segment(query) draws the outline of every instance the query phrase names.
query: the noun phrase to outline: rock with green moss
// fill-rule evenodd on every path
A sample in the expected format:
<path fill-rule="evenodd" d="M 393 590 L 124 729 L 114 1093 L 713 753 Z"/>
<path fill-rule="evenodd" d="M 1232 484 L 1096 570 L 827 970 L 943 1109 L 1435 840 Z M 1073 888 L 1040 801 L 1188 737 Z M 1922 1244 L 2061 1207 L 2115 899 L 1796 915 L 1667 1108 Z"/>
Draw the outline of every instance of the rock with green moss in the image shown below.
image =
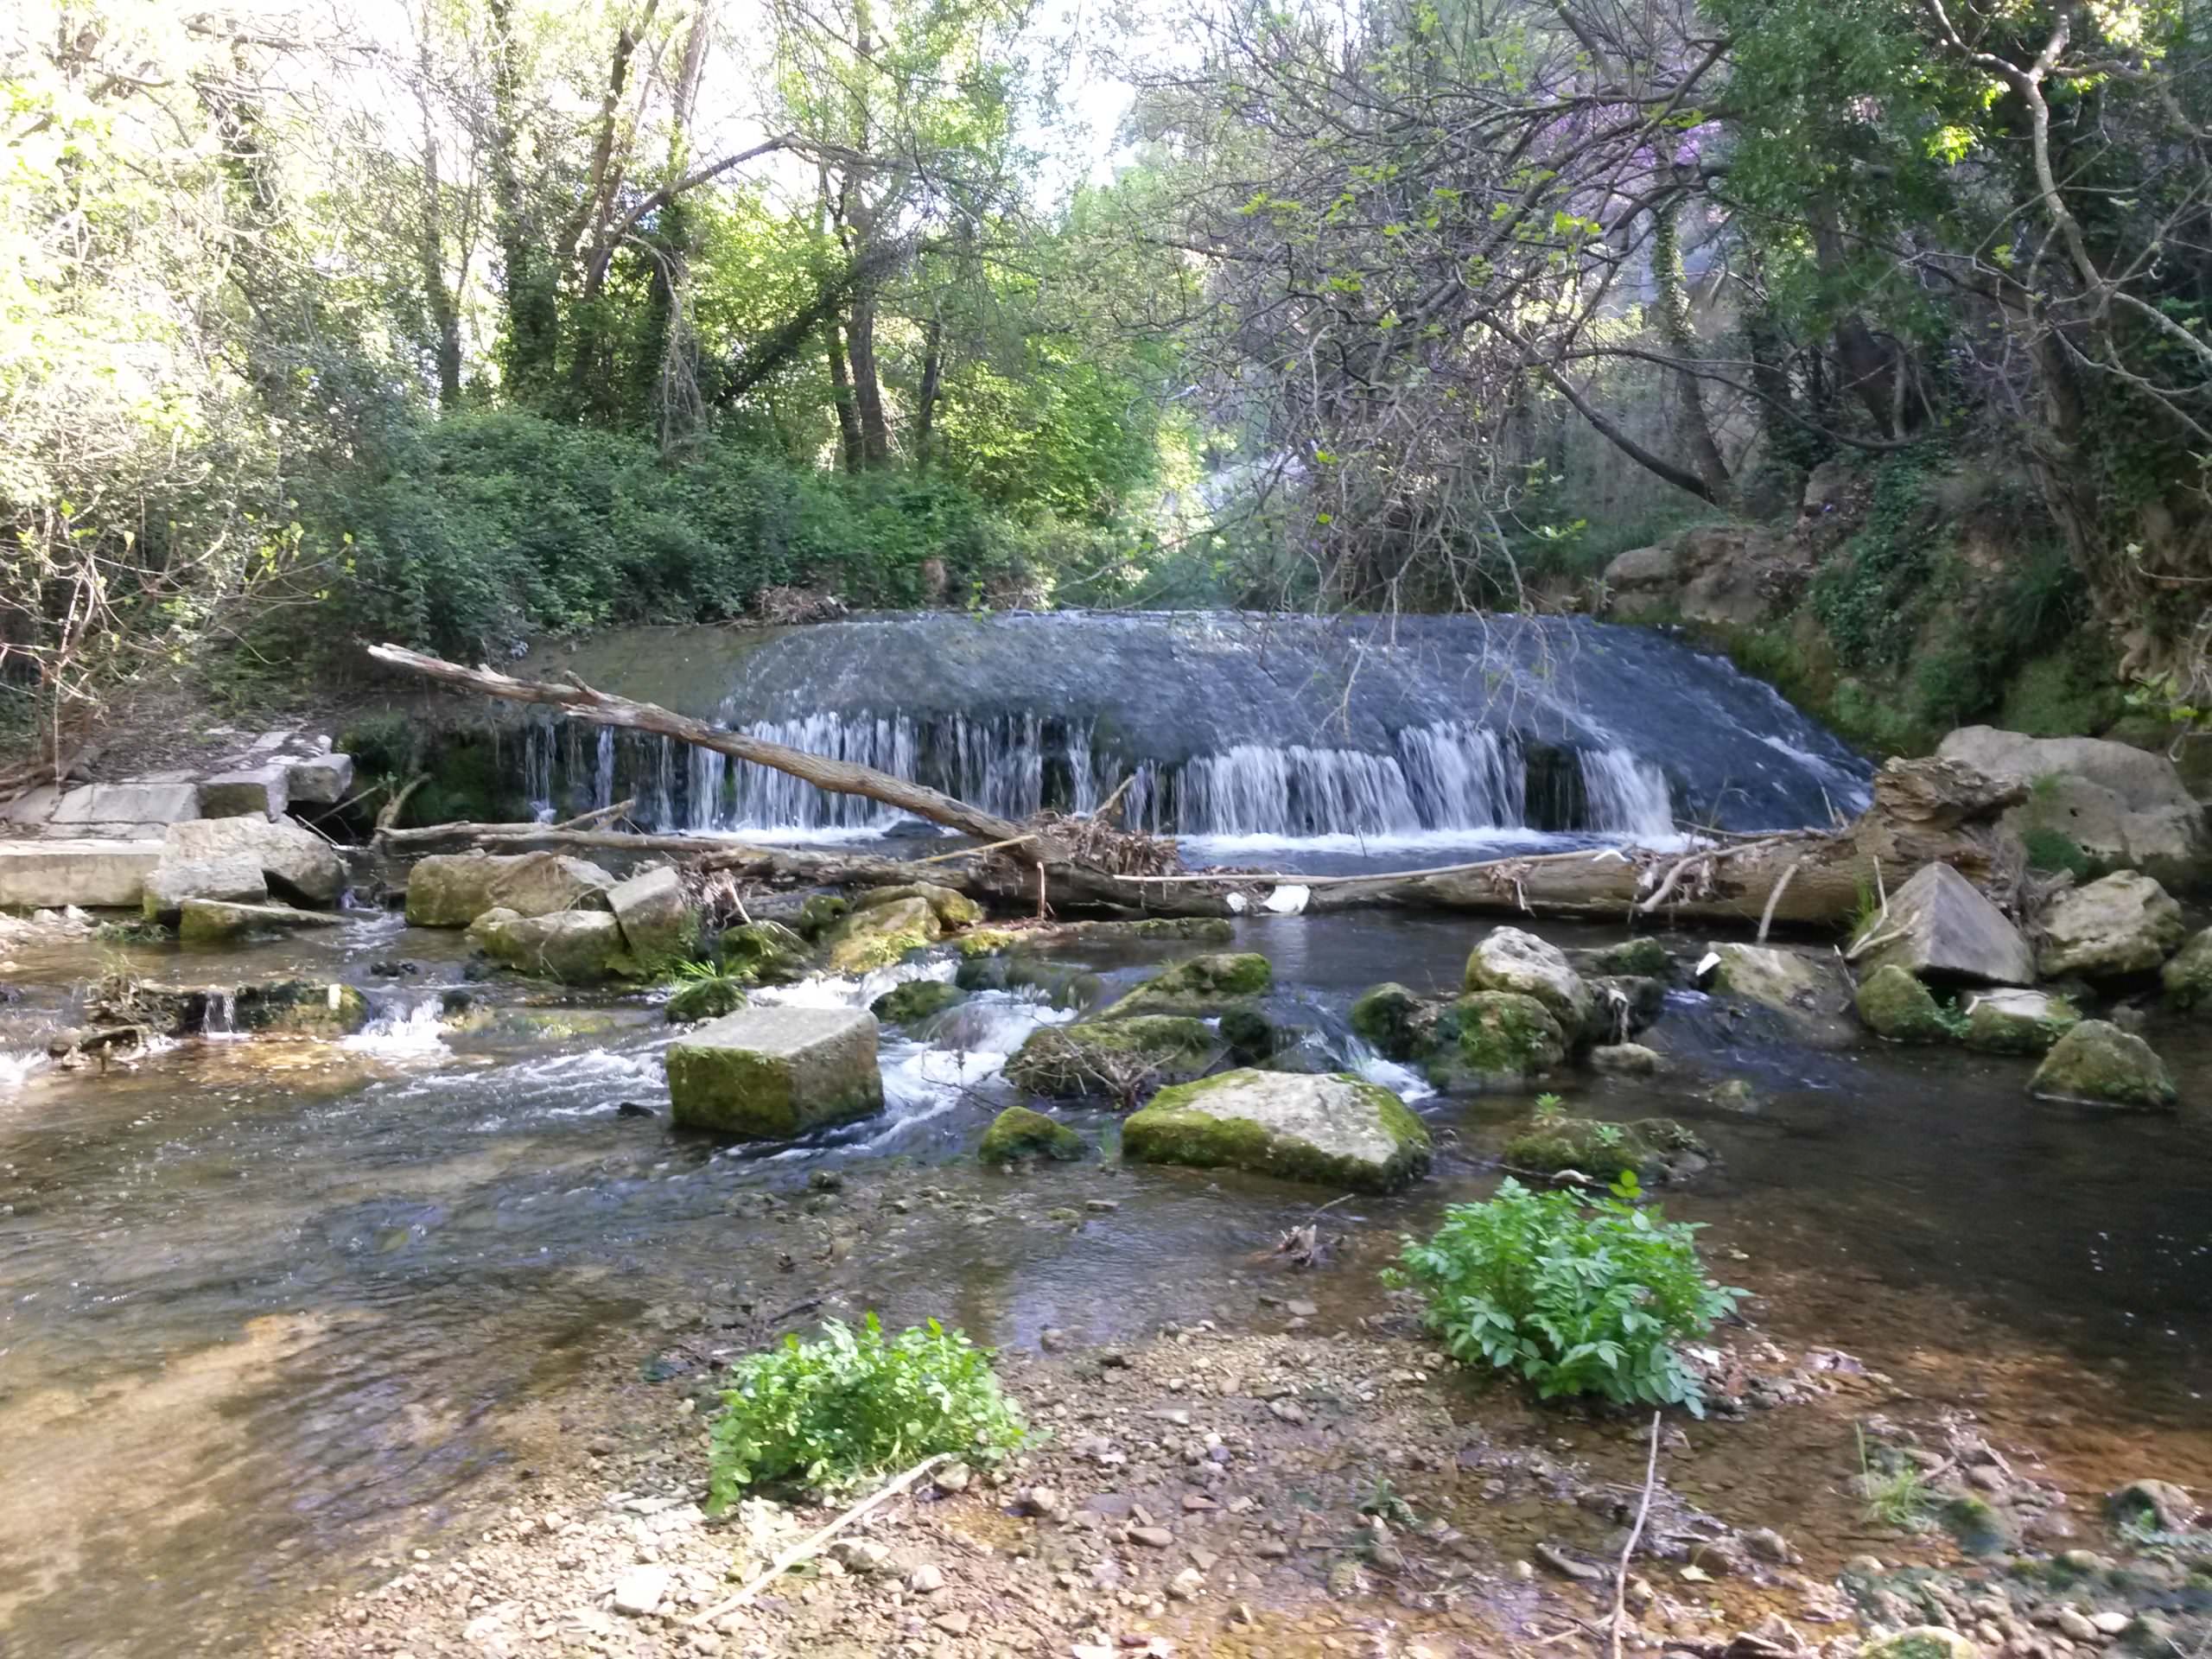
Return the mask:
<path fill-rule="evenodd" d="M 964 990 L 1033 991 L 1056 1008 L 1081 1009 L 1096 1003 L 1102 991 L 1098 976 L 1078 965 L 1046 957 L 1021 953 L 993 954 L 961 961 L 954 982 Z"/>
<path fill-rule="evenodd" d="M 954 948 L 964 960 L 1011 952 L 1019 943 L 1020 936 L 1011 930 L 1001 928 L 976 927 L 963 932 L 954 940 Z"/>
<path fill-rule="evenodd" d="M 2046 1052 L 2082 1016 L 2063 997 L 2042 991 L 2010 988 L 1974 994 L 1966 1001 L 1963 1040 L 1967 1047 L 1986 1052 L 2036 1056 Z"/>
<path fill-rule="evenodd" d="M 369 1009 L 365 997 L 354 987 L 334 982 L 295 980 L 238 986 L 232 1000 L 232 1017 L 236 1029 L 259 1034 L 333 1038 L 357 1033 L 368 1023 Z"/>
<path fill-rule="evenodd" d="M 183 901 L 179 916 L 178 934 L 181 942 L 189 945 L 228 944 L 255 935 L 340 925 L 340 918 L 334 914 L 302 910 L 281 904 L 245 904 L 194 898 Z"/>
<path fill-rule="evenodd" d="M 1904 967 L 1891 963 L 1873 970 L 1859 984 L 1853 1002 L 1859 1019 L 1872 1033 L 1888 1040 L 1906 1043 L 1942 1042 L 1953 1034 L 1942 1008 L 1921 981 Z"/>
<path fill-rule="evenodd" d="M 1619 1043 L 1596 1046 L 1588 1052 L 1587 1060 L 1593 1069 L 1601 1072 L 1623 1076 L 1652 1076 L 1662 1069 L 1662 1057 L 1649 1047 L 1637 1043 Z"/>
<path fill-rule="evenodd" d="M 787 1140 L 821 1127 L 871 1115 L 881 1108 L 883 1095 L 877 1056 L 877 1023 L 872 1014 L 855 1009 L 776 1006 L 747 1008 L 698 1028 L 671 1045 L 666 1059 L 674 1123 L 747 1139 Z"/>
<path fill-rule="evenodd" d="M 2139 1109 L 2171 1108 L 2177 1099 L 2176 1088 L 2162 1061 L 2145 1040 L 2107 1021 L 2091 1020 L 2075 1024 L 2054 1044 L 2030 1082 L 2030 1092 L 2038 1096 Z"/>
<path fill-rule="evenodd" d="M 747 1005 L 747 996 L 735 978 L 726 976 L 688 981 L 678 988 L 666 1003 L 666 1018 L 670 1023 L 692 1023 L 724 1017 Z"/>
<path fill-rule="evenodd" d="M 1352 1003 L 1349 1018 L 1353 1032 L 1386 1058 L 1400 1061 L 1414 1059 L 1430 1039 L 1427 1034 L 1433 1018 L 1431 1004 L 1402 984 L 1389 982 L 1370 988 Z"/>
<path fill-rule="evenodd" d="M 1184 1016 L 1141 1015 L 1127 1018 L 1037 1028 L 1007 1063 L 1004 1074 L 1014 1087 L 1052 1098 L 1101 1098 L 1118 1103 L 1136 1102 L 1160 1089 L 1201 1077 L 1224 1058 L 1224 1044 L 1217 1033 L 1203 1020 Z"/>
<path fill-rule="evenodd" d="M 849 906 L 844 896 L 830 893 L 817 893 L 810 896 L 801 904 L 794 925 L 796 931 L 807 941 L 817 941 L 847 914 Z"/>
<path fill-rule="evenodd" d="M 1227 1010 L 1218 1020 L 1218 1032 L 1232 1057 L 1239 1065 L 1255 1065 L 1296 1044 L 1296 1033 L 1284 1031 L 1255 1008 L 1241 1007 Z"/>
<path fill-rule="evenodd" d="M 1637 976 L 1589 976 L 1586 981 L 1591 993 L 1591 1009 L 1580 1034 L 1582 1044 L 1622 1044 L 1655 1023 L 1664 1010 L 1667 990 L 1665 983 L 1658 979 Z"/>
<path fill-rule="evenodd" d="M 1859 1659 L 1978 1659 L 1981 1651 L 1971 1638 L 1954 1630 L 1935 1624 L 1912 1627 L 1869 1641 L 1859 1649 Z"/>
<path fill-rule="evenodd" d="M 519 972 L 572 985 L 600 983 L 611 979 L 645 977 L 639 964 L 631 957 L 615 916 L 606 911 L 573 911 L 527 918 L 500 907 L 479 917 L 469 927 L 468 937 L 489 956 Z"/>
<path fill-rule="evenodd" d="M 1164 1090 L 1122 1126 L 1122 1151 L 1126 1160 L 1209 1168 L 1227 1167 L 1356 1191 L 1389 1192 L 1403 1188 L 1427 1170 L 1431 1158 L 1430 1136 L 1421 1122 L 1389 1090 L 1344 1073 L 1308 1075 L 1240 1070 Z"/>
<path fill-rule="evenodd" d="M 811 964 L 801 934 L 779 922 L 762 920 L 726 929 L 716 943 L 715 954 L 722 967 L 733 976 L 755 984 L 773 985 L 791 982 L 805 976 Z"/>
<path fill-rule="evenodd" d="M 1531 996 L 1507 991 L 1483 991 L 1466 995 L 1439 1007 L 1416 1052 L 1430 1080 L 1441 1089 L 1510 1090 L 1522 1087 L 1564 1063 L 1569 1041 L 1546 1006 Z"/>
<path fill-rule="evenodd" d="M 861 891 L 851 900 L 851 909 L 857 912 L 918 897 L 927 904 L 943 928 L 949 930 L 973 925 L 984 918 L 981 906 L 956 890 L 934 883 L 915 882 Z"/>
<path fill-rule="evenodd" d="M 1541 1114 L 1504 1146 L 1503 1162 L 1516 1168 L 1554 1174 L 1571 1170 L 1609 1185 L 1628 1172 L 1647 1185 L 1680 1185 L 1710 1167 L 1712 1152 L 1690 1129 L 1672 1119 L 1657 1118 L 1620 1123 L 1553 1114 Z"/>
<path fill-rule="evenodd" d="M 899 962 L 911 951 L 924 947 L 942 936 L 942 925 L 925 898 L 917 896 L 899 898 L 849 913 L 827 932 L 828 963 L 833 972 L 856 976 Z"/>
<path fill-rule="evenodd" d="M 921 1021 L 964 1000 L 967 994 L 953 982 L 938 980 L 913 980 L 904 982 L 874 1001 L 870 1009 L 880 1020 L 908 1026 Z"/>
<path fill-rule="evenodd" d="M 2176 1008 L 2212 1011 L 2212 927 L 2194 934 L 2164 967 L 2160 976 L 2167 999 Z"/>
<path fill-rule="evenodd" d="M 1138 986 L 1104 1011 L 1104 1018 L 1120 1018 L 1135 1014 L 1217 1014 L 1268 993 L 1273 986 L 1272 967 L 1265 957 L 1254 953 L 1220 953 L 1198 957 L 1173 964 Z"/>
<path fill-rule="evenodd" d="M 1673 963 L 1664 946 L 1655 937 L 1641 936 L 1611 945 L 1585 951 L 1577 959 L 1582 972 L 1593 976 L 1643 977 L 1666 982 L 1673 977 Z"/>
<path fill-rule="evenodd" d="M 1508 926 L 1495 929 L 1476 945 L 1465 965 L 1464 984 L 1467 992 L 1505 992 L 1534 998 L 1548 1011 L 1561 1031 L 1578 1039 L 1592 1016 L 1592 993 L 1560 949 L 1522 930 Z"/>
<path fill-rule="evenodd" d="M 2122 870 L 2058 895 L 2044 914 L 2037 966 L 2046 978 L 2078 974 L 2091 978 L 2120 978 L 2154 972 L 2180 947 L 2186 931 L 2180 906 L 2155 880 L 2137 872 Z"/>
<path fill-rule="evenodd" d="M 988 1128 L 978 1147 L 978 1158 L 986 1164 L 1008 1164 L 1034 1156 L 1065 1161 L 1078 1160 L 1087 1151 L 1087 1143 L 1077 1131 L 1033 1109 L 1015 1105 L 1002 1111 Z"/>

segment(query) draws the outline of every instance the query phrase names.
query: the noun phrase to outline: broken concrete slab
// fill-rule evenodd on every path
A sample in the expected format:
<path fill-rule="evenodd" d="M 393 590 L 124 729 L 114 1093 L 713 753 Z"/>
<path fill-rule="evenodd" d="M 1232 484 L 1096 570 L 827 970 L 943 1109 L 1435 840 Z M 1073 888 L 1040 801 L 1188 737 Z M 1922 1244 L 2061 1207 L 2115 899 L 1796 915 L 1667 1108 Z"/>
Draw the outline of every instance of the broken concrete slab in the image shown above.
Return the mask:
<path fill-rule="evenodd" d="M 218 818 L 258 816 L 270 821 L 283 817 L 289 804 L 288 769 L 276 765 L 248 771 L 226 773 L 207 778 L 200 786 L 200 811 L 205 817 Z"/>
<path fill-rule="evenodd" d="M 1969 881 L 1948 865 L 1931 862 L 1897 889 L 1885 914 L 1869 924 L 1868 939 L 1884 941 L 1853 960 L 1865 975 L 1894 965 L 1922 978 L 2017 986 L 2034 984 L 2037 976 L 2033 950 L 2012 923 Z"/>
<path fill-rule="evenodd" d="M 339 753 L 327 753 L 289 762 L 285 768 L 289 799 L 294 805 L 333 806 L 345 800 L 353 782 L 354 766 L 351 755 Z"/>
<path fill-rule="evenodd" d="M 34 909 L 75 906 L 89 908 L 137 907 L 141 901 L 145 879 L 160 863 L 164 851 L 162 841 L 144 838 L 126 840 L 73 839 L 0 841 L 0 907 Z"/>
<path fill-rule="evenodd" d="M 819 1127 L 872 1115 L 883 1105 L 882 1083 L 877 1058 L 878 1023 L 872 1014 L 859 1009 L 766 1006 L 744 1009 L 693 1030 L 668 1050 L 667 1063 L 674 1123 L 748 1139 L 788 1140 Z"/>
<path fill-rule="evenodd" d="M 194 818 L 203 815 L 200 786 L 192 783 L 128 781 L 120 783 L 89 785 L 68 790 L 54 800 L 44 821 L 60 825 L 128 823 L 162 824 Z"/>

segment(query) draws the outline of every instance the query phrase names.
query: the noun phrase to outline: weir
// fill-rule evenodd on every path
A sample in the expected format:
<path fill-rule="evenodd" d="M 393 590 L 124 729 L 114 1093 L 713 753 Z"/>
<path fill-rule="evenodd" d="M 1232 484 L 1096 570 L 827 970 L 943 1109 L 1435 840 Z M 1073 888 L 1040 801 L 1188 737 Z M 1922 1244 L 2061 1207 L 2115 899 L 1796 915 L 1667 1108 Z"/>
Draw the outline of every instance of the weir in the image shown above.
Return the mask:
<path fill-rule="evenodd" d="M 607 690 L 649 697 L 766 739 L 925 783 L 1010 820 L 1047 808 L 1087 812 L 1122 785 L 1122 822 L 1157 834 L 1286 840 L 1471 836 L 1491 831 L 1572 832 L 1652 841 L 1691 823 L 1746 830 L 1821 824 L 1865 804 L 1866 763 L 1760 683 L 1657 634 L 1573 620 L 1473 616 L 1325 621 L 1215 613 L 966 616 L 930 613 L 868 618 L 779 632 L 667 631 L 597 642 L 555 664 Z M 675 742 L 536 715 L 524 734 L 521 783 L 541 815 L 582 811 L 634 796 L 639 819 L 659 830 L 803 836 L 898 833 L 904 816 L 865 798 L 827 794 L 786 775 Z"/>

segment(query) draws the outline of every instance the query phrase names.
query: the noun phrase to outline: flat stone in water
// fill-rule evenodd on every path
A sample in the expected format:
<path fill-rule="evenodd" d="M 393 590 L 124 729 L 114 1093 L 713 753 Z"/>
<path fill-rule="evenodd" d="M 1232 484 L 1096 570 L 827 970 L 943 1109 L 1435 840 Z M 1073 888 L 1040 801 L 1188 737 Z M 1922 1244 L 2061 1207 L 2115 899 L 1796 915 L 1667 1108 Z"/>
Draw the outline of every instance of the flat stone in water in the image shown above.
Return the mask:
<path fill-rule="evenodd" d="M 1122 1154 L 1128 1160 L 1237 1169 L 1376 1192 L 1405 1186 L 1427 1168 L 1432 1145 L 1426 1128 L 1390 1090 L 1346 1074 L 1294 1075 L 1246 1069 L 1163 1090 L 1123 1125 Z"/>
<path fill-rule="evenodd" d="M 878 1026 L 874 1015 L 859 1009 L 765 1006 L 747 1008 L 697 1028 L 670 1048 L 667 1060 L 674 1122 L 751 1139 L 790 1139 L 817 1128 L 871 1115 L 883 1106 L 882 1082 L 877 1062 Z"/>

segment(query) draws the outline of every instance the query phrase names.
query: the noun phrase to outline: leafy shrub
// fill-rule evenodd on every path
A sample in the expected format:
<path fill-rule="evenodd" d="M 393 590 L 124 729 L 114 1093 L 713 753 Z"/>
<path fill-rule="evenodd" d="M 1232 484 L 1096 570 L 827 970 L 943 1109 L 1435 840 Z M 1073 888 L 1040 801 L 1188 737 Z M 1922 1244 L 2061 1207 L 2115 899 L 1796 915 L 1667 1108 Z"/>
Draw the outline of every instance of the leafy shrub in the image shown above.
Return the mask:
<path fill-rule="evenodd" d="M 2078 842 L 2063 831 L 2045 826 L 2031 825 L 2023 830 L 2022 840 L 2030 868 L 2046 873 L 2069 872 L 2080 881 L 2090 879 L 2095 869 L 2095 862 Z"/>
<path fill-rule="evenodd" d="M 1002 1395 L 988 1353 L 932 1320 L 887 1340 L 872 1312 L 858 1331 L 832 1319 L 817 1342 L 789 1337 L 780 1347 L 747 1357 L 734 1365 L 710 1433 L 710 1503 L 724 1510 L 747 1487 L 785 1481 L 810 1489 L 834 1488 L 939 1452 L 957 1453 L 969 1460 L 993 1461 L 1020 1446 L 1028 1433 L 1018 1408 Z"/>
<path fill-rule="evenodd" d="M 1701 1382 L 1673 1346 L 1676 1339 L 1704 1333 L 1745 1294 L 1708 1280 L 1693 1239 L 1697 1228 L 1635 1206 L 1633 1177 L 1624 1177 L 1610 1196 L 1589 1206 L 1573 1192 L 1534 1192 L 1509 1178 L 1491 1201 L 1452 1206 L 1433 1238 L 1404 1243 L 1402 1276 L 1427 1298 L 1427 1321 L 1455 1357 L 1470 1363 L 1480 1359 L 1535 1383 L 1542 1397 L 1592 1393 L 1620 1402 L 1681 1404 L 1702 1415 Z"/>

